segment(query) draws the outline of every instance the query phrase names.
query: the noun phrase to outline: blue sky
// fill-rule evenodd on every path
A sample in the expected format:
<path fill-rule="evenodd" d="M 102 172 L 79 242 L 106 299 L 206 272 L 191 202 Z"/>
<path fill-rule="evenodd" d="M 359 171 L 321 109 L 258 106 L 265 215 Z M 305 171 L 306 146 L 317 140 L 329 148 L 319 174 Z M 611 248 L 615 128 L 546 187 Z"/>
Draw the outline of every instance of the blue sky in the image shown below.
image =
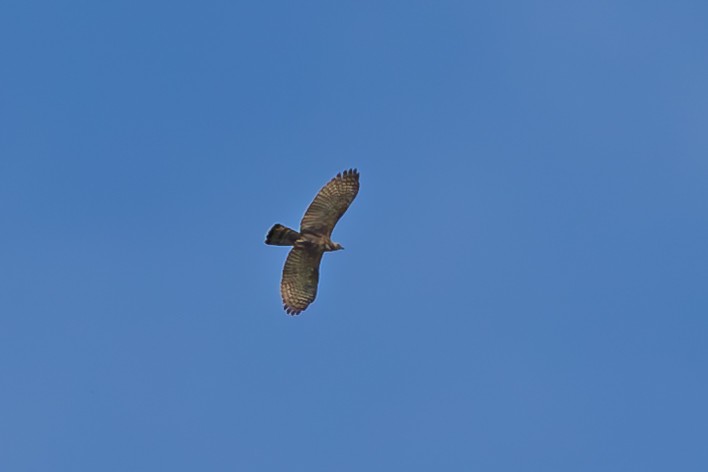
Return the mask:
<path fill-rule="evenodd" d="M 11 471 L 359 471 L 366 470 L 599 471 L 708 471 L 708 377 L 708 248 L 708 5 L 698 1 L 634 1 L 116 2 L 8 0 L 0 8 L 0 469 Z M 318 189 L 338 172 L 354 166 L 361 171 L 361 192 L 333 234 L 348 250 L 324 256 L 318 300 L 298 318 L 283 314 L 277 286 L 287 250 L 262 244 L 273 222 L 295 226 Z"/>

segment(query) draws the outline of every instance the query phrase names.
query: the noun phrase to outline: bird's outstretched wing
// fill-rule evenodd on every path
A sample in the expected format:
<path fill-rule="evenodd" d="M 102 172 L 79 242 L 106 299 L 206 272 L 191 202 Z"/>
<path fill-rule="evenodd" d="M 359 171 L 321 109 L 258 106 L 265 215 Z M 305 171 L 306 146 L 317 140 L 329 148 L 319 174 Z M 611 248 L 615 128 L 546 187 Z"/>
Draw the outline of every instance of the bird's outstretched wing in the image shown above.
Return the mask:
<path fill-rule="evenodd" d="M 281 293 L 285 310 L 289 315 L 297 315 L 308 307 L 316 298 L 319 274 L 319 268 L 323 253 L 321 248 L 296 245 L 289 253 L 284 266 L 281 284 Z"/>
<path fill-rule="evenodd" d="M 355 169 L 350 169 L 338 174 L 320 190 L 302 218 L 300 231 L 330 236 L 337 222 L 345 212 L 356 196 L 359 190 L 359 172 Z"/>

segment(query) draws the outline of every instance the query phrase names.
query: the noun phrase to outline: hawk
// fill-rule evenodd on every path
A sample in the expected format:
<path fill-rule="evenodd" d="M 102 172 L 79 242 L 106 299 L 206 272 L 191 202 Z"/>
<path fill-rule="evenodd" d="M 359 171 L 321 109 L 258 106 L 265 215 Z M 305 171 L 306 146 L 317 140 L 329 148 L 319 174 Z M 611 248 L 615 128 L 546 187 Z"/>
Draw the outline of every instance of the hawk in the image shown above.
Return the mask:
<path fill-rule="evenodd" d="M 341 245 L 331 240 L 331 234 L 336 224 L 355 198 L 359 190 L 359 172 L 355 169 L 350 169 L 339 173 L 320 190 L 306 211 L 301 221 L 299 232 L 276 223 L 268 232 L 265 243 L 269 245 L 293 246 L 288 255 L 283 269 L 281 285 L 281 294 L 285 311 L 290 315 L 297 315 L 307 308 L 316 298 L 320 263 L 324 252 L 344 249 Z"/>

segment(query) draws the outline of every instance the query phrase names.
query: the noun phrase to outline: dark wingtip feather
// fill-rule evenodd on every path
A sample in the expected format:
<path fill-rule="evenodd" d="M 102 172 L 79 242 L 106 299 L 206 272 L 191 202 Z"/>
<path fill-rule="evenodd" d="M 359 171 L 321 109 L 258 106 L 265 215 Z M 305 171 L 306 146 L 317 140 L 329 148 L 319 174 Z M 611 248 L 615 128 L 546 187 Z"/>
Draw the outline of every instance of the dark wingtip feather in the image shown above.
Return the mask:
<path fill-rule="evenodd" d="M 287 314 L 291 316 L 295 316 L 298 315 L 303 311 L 301 310 L 297 310 L 293 308 L 286 305 L 284 305 L 284 309 Z"/>
<path fill-rule="evenodd" d="M 351 168 L 340 172 L 339 172 L 335 178 L 346 178 L 352 176 L 358 179 L 359 175 L 359 171 L 355 168 Z"/>

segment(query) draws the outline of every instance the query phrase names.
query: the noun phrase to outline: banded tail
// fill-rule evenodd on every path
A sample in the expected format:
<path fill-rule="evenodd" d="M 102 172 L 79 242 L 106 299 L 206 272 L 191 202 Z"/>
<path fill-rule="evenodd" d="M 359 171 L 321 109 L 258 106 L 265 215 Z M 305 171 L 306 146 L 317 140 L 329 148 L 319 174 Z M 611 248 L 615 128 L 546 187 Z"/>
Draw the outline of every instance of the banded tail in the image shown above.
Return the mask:
<path fill-rule="evenodd" d="M 269 245 L 289 246 L 293 246 L 300 237 L 300 234 L 296 231 L 279 224 L 275 224 L 268 232 L 265 243 Z"/>

